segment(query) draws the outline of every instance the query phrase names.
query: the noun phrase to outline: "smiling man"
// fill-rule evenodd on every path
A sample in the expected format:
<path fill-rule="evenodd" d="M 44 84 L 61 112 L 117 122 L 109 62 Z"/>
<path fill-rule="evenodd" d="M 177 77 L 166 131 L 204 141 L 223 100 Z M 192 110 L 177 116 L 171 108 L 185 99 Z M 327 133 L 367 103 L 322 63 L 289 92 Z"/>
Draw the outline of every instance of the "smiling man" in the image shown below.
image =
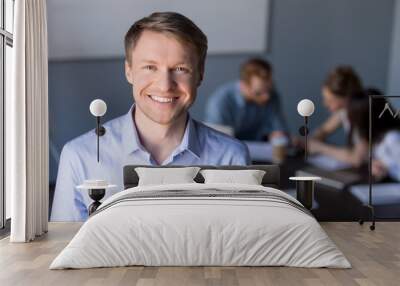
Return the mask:
<path fill-rule="evenodd" d="M 92 130 L 72 140 L 65 145 L 61 155 L 51 217 L 52 221 L 81 221 L 86 219 L 88 215 L 87 208 L 92 202 L 85 191 L 80 191 L 75 187 L 87 179 L 103 179 L 112 184 L 116 184 L 118 188 L 107 191 L 106 197 L 123 189 L 123 167 L 129 164 L 142 165 L 244 165 L 250 162 L 247 148 L 239 141 L 216 131 L 192 119 L 188 112 L 196 97 L 197 89 L 203 78 L 205 61 L 207 50 L 207 39 L 203 32 L 189 19 L 177 13 L 167 12 L 163 13 L 154 13 L 134 23 L 125 36 L 125 72 L 127 80 L 132 86 L 134 102 L 128 113 L 105 124 L 106 132 L 104 136 L 100 137 L 101 143 L 100 163 L 97 162 L 96 133 Z"/>

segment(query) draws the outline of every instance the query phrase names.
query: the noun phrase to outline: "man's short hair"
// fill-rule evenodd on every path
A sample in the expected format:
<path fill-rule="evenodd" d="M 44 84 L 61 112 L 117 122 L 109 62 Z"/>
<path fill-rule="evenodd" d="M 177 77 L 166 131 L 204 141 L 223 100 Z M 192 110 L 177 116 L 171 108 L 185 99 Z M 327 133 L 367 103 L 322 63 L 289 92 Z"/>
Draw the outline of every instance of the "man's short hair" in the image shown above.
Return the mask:
<path fill-rule="evenodd" d="M 256 76 L 262 79 L 268 80 L 271 78 L 272 72 L 272 67 L 270 63 L 263 59 L 257 58 L 253 58 L 248 60 L 241 65 L 240 72 L 240 79 L 245 82 L 249 83 L 252 77 Z"/>
<path fill-rule="evenodd" d="M 188 18 L 179 13 L 171 12 L 156 12 L 135 22 L 130 28 L 126 34 L 124 43 L 125 45 L 125 55 L 128 62 L 131 63 L 131 52 L 136 45 L 143 31 L 147 30 L 156 32 L 169 34 L 175 37 L 179 41 L 192 45 L 195 49 L 199 60 L 199 69 L 202 73 L 204 69 L 208 45 L 206 35 Z"/>

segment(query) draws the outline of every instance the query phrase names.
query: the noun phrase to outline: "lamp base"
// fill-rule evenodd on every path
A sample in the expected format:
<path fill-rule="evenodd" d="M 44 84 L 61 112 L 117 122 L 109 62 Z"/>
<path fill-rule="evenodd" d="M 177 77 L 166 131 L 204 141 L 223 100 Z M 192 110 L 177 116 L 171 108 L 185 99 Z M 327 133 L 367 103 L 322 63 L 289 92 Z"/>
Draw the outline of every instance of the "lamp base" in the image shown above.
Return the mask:
<path fill-rule="evenodd" d="M 301 126 L 298 131 L 301 136 L 305 136 L 309 134 L 309 131 L 307 127 L 305 126 Z"/>
<path fill-rule="evenodd" d="M 88 192 L 90 198 L 94 200 L 94 201 L 88 208 L 88 212 L 89 216 L 97 210 L 97 209 L 101 204 L 100 200 L 104 197 L 106 189 L 89 189 Z"/>
<path fill-rule="evenodd" d="M 95 129 L 95 131 L 96 135 L 101 136 L 105 135 L 106 131 L 106 130 L 103 126 L 99 126 L 101 127 Z"/>
<path fill-rule="evenodd" d="M 315 182 L 312 180 L 305 180 L 301 181 L 296 181 L 296 192 L 297 200 L 303 204 L 306 209 L 310 210 L 312 209 L 314 193 Z"/>

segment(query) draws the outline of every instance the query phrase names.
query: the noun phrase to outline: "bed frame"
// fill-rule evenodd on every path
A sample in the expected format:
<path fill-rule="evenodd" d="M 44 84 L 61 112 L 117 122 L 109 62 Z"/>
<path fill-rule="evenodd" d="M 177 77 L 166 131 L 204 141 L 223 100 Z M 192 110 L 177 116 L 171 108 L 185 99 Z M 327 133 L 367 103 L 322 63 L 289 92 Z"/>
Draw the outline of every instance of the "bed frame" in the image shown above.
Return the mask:
<path fill-rule="evenodd" d="M 267 171 L 262 180 L 262 185 L 267 187 L 280 188 L 280 170 L 278 165 L 260 165 L 238 166 L 222 166 L 200 165 L 194 165 L 203 169 L 208 169 L 231 170 L 246 170 L 251 169 L 262 170 Z M 135 170 L 136 167 L 144 167 L 155 168 L 153 167 L 161 168 L 159 166 L 137 165 L 126 165 L 123 170 L 124 184 L 124 189 L 135 187 L 138 185 L 139 178 Z M 204 183 L 204 179 L 200 173 L 198 173 L 194 180 L 199 183 Z M 166 168 L 189 167 L 187 166 L 169 166 L 161 166 L 161 167 Z"/>

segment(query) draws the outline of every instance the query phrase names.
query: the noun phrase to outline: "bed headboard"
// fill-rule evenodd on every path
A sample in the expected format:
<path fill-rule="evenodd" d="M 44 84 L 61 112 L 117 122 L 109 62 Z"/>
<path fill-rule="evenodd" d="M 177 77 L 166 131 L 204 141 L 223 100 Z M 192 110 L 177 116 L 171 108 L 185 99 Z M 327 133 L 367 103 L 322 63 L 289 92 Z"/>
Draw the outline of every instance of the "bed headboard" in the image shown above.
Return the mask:
<path fill-rule="evenodd" d="M 195 165 L 203 169 L 209 169 L 232 170 L 239 170 L 254 169 L 267 171 L 263 178 L 262 183 L 263 186 L 278 188 L 280 188 L 280 170 L 278 165 L 261 165 L 239 166 L 219 166 L 199 165 Z M 138 185 L 139 178 L 135 170 L 136 167 L 155 167 L 159 168 L 161 166 L 137 165 L 128 165 L 124 167 L 123 173 L 124 179 L 124 190 Z M 198 173 L 194 180 L 199 183 L 203 183 L 204 179 L 200 173 Z M 162 166 L 163 168 L 180 167 L 188 167 L 186 166 L 177 166 L 169 165 L 167 166 Z"/>

